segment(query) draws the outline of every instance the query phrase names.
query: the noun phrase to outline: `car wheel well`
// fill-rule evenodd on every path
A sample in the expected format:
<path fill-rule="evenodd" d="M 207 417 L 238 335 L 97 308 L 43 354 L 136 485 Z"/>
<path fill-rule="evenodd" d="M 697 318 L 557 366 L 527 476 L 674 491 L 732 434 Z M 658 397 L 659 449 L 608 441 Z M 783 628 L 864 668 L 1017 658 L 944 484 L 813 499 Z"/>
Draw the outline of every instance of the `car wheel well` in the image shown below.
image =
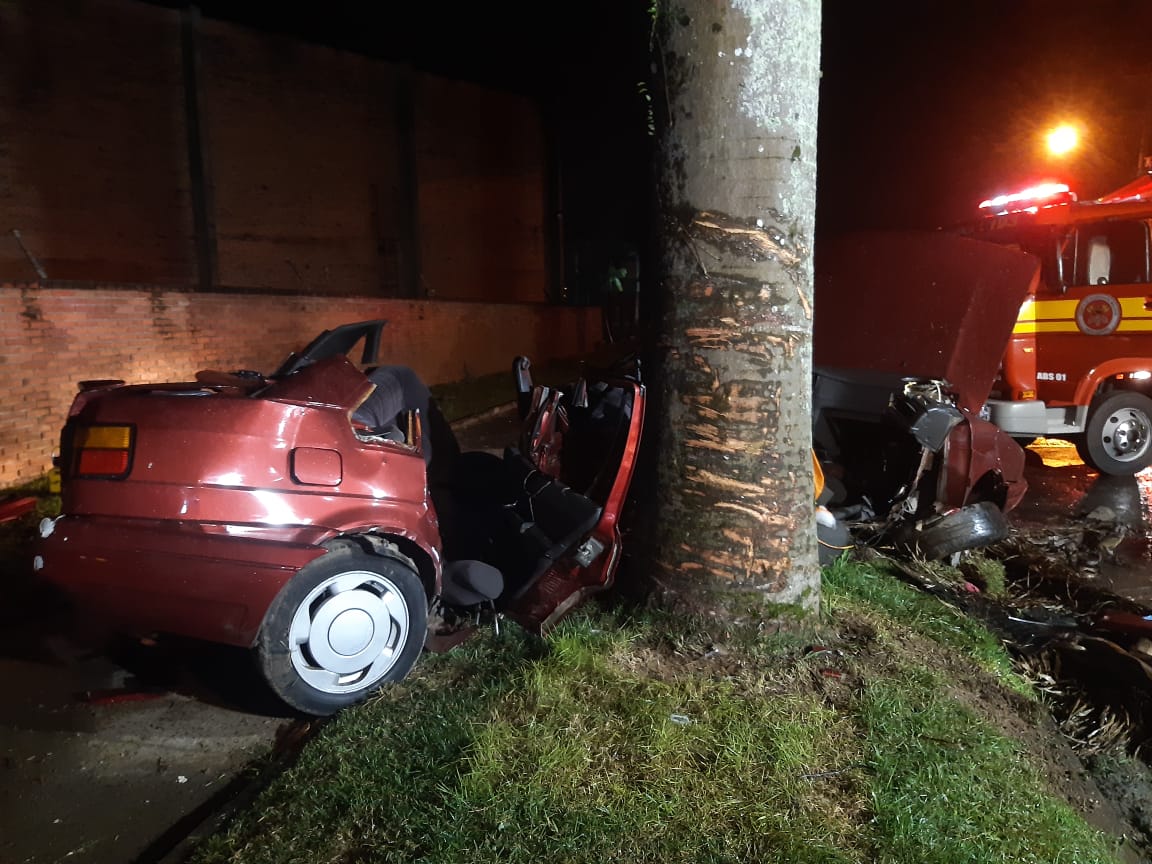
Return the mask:
<path fill-rule="evenodd" d="M 1094 406 L 1110 395 L 1117 392 L 1136 392 L 1152 398 L 1152 379 L 1142 379 L 1124 378 L 1118 379 L 1114 374 L 1100 382 L 1093 395 L 1092 404 Z"/>
<path fill-rule="evenodd" d="M 1006 504 L 1008 490 L 999 471 L 989 469 L 984 473 L 972 487 L 971 492 L 966 503 L 970 504 L 985 501 L 995 504 L 999 509 L 1003 510 Z"/>
<path fill-rule="evenodd" d="M 418 575 L 428 598 L 431 599 L 435 593 L 436 577 L 436 568 L 431 556 L 417 543 L 402 536 L 369 532 L 357 534 L 341 535 L 324 544 L 330 553 L 345 549 L 385 557 L 395 558 L 413 569 Z"/>

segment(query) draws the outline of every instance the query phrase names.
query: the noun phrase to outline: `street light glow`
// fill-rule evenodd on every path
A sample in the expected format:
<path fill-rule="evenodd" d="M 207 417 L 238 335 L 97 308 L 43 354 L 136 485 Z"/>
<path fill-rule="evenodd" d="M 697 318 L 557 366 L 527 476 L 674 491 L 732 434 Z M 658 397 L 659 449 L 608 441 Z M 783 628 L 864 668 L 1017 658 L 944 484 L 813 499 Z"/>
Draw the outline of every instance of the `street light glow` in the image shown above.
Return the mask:
<path fill-rule="evenodd" d="M 1075 127 L 1067 124 L 1063 124 L 1051 130 L 1047 136 L 1047 145 L 1050 153 L 1057 156 L 1064 155 L 1075 149 L 1078 143 L 1078 133 Z"/>

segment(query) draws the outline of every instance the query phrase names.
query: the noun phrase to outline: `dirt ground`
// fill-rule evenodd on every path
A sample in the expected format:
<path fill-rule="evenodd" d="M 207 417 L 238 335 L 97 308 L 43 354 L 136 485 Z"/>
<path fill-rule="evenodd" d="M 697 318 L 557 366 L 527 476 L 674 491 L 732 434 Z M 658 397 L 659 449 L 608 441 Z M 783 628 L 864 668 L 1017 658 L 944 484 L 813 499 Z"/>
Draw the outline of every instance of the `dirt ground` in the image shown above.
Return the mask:
<path fill-rule="evenodd" d="M 1143 761 L 1119 758 L 1119 754 L 1147 735 L 1142 729 L 1136 729 L 1129 738 L 1118 733 L 1115 741 L 1109 734 L 1109 698 L 1092 699 L 1075 675 L 1051 680 L 1033 680 L 1042 690 L 1046 685 L 1056 692 L 1046 695 L 1043 702 L 1029 702 L 1021 698 L 1006 698 L 1001 692 L 968 685 L 957 687 L 962 699 L 975 697 L 973 708 L 993 721 L 1003 732 L 1021 742 L 1047 776 L 1051 790 L 1060 795 L 1092 825 L 1110 836 L 1127 839 L 1123 860 L 1130 862 L 1152 862 L 1152 769 Z M 964 682 L 963 670 L 957 670 L 957 682 Z M 976 614 L 988 617 L 992 611 L 986 608 Z M 1036 648 L 1037 656 L 1044 656 L 1045 647 Z M 1096 674 L 1107 675 L 1107 670 L 1097 669 Z M 1027 675 L 1027 654 L 1024 650 L 1025 671 Z M 1090 735 L 1096 735 L 1099 742 L 1093 742 Z"/>
<path fill-rule="evenodd" d="M 1121 859 L 1131 864 L 1152 862 L 1152 776 L 1152 771 L 1139 763 L 1112 757 L 1112 751 L 1097 754 L 1092 747 L 1078 748 L 1067 734 L 1066 724 L 1062 723 L 1063 703 L 1054 700 L 1045 704 L 1006 694 L 1003 690 L 986 686 L 959 664 L 952 672 L 957 685 L 953 695 L 990 721 L 1007 736 L 1019 741 L 1044 773 L 1053 792 L 1062 797 L 1093 826 L 1107 835 L 1126 840 Z"/>
<path fill-rule="evenodd" d="M 1148 763 L 1152 733 L 1152 646 L 1134 634 L 1097 629 L 1096 622 L 1104 609 L 1124 610 L 1138 617 L 1152 613 L 1152 470 L 1135 477 L 1109 477 L 1087 469 L 1067 442 L 1041 438 L 1027 450 L 1026 476 L 1031 487 L 1023 504 L 1009 516 L 1014 537 L 990 551 L 1003 560 L 1009 580 L 1006 606 L 993 602 L 977 612 L 1006 640 L 1053 712 L 1035 716 L 1009 705 L 1001 715 L 1017 736 L 1042 756 L 1053 785 L 1096 826 L 1109 834 L 1131 838 L 1129 860 L 1152 861 L 1152 771 Z M 1046 628 L 1005 620 L 1008 616 L 1080 626 Z M 1143 759 L 1120 759 L 1118 752 L 1136 749 Z"/>
<path fill-rule="evenodd" d="M 1083 816 L 1089 824 L 1111 837 L 1125 838 L 1120 859 L 1128 864 L 1147 864 L 1152 861 L 1152 837 L 1147 820 L 1152 772 L 1121 760 L 1078 752 L 1046 705 L 1009 692 L 973 668 L 967 660 L 943 653 L 932 657 L 929 666 L 955 683 L 949 694 L 1000 731 L 1004 736 L 1019 742 L 1022 751 L 1028 754 L 1047 779 L 1049 788 Z M 977 596 L 969 609 L 975 616 L 983 617 L 993 626 L 1000 603 Z M 964 605 L 968 598 L 958 594 L 957 605 Z"/>

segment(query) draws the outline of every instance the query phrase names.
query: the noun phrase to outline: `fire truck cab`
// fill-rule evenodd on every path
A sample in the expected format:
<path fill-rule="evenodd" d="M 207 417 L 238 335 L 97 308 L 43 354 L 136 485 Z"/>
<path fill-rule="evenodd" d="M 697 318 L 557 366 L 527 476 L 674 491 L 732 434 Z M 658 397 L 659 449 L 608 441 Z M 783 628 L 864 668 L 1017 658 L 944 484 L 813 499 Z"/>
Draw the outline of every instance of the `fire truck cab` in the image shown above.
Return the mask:
<path fill-rule="evenodd" d="M 961 229 L 969 236 L 1016 247 L 1041 259 L 1039 282 L 1023 303 L 986 408 L 988 419 L 1016 438 L 1057 437 L 1073 441 L 1083 461 L 1102 473 L 1132 476 L 1152 463 L 1152 281 L 1150 277 L 1149 227 L 1152 222 L 1152 200 L 1121 190 L 1097 201 L 1081 202 L 1063 185 L 1049 184 L 982 202 L 983 218 Z"/>

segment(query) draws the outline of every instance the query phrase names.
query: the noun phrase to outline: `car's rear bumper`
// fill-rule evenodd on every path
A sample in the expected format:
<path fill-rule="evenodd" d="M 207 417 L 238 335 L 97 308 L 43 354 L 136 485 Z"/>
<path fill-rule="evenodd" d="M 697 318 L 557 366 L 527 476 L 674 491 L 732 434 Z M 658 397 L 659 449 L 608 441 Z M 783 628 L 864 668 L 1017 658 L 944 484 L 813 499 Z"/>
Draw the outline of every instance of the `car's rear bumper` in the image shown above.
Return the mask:
<path fill-rule="evenodd" d="M 250 531 L 243 526 L 208 526 L 195 522 L 68 515 L 43 523 L 35 563 L 39 574 L 75 600 L 85 613 L 101 615 L 115 628 L 144 632 L 166 632 L 240 646 L 253 645 L 267 608 L 283 585 L 303 566 L 326 552 L 318 545 L 243 536 Z"/>

